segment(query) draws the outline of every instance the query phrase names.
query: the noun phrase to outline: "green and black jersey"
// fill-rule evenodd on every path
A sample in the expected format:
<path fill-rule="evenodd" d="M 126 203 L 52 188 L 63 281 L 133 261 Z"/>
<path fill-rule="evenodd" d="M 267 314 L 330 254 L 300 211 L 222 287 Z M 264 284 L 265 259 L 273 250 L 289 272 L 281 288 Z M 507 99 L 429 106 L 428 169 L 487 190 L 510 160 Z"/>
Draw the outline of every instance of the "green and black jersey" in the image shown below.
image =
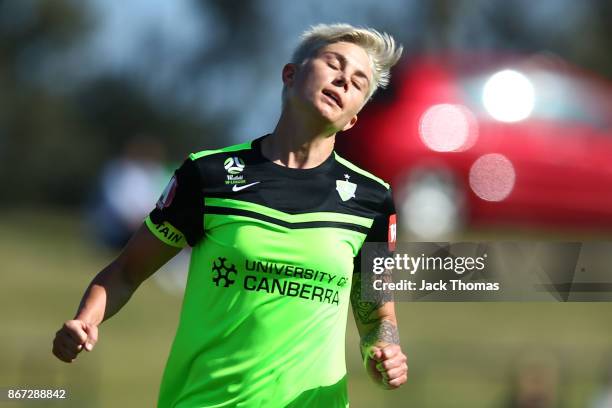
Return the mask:
<path fill-rule="evenodd" d="M 192 245 L 193 251 L 180 321 L 162 380 L 159 399 L 159 407 L 348 407 L 345 359 L 345 333 L 354 260 L 366 240 L 384 242 L 394 239 L 395 213 L 389 185 L 334 153 L 319 166 L 309 169 L 292 169 L 270 162 L 261 153 L 261 141 L 265 136 L 251 142 L 192 154 L 177 171 L 146 222 L 151 231 L 166 244 L 177 246 Z"/>

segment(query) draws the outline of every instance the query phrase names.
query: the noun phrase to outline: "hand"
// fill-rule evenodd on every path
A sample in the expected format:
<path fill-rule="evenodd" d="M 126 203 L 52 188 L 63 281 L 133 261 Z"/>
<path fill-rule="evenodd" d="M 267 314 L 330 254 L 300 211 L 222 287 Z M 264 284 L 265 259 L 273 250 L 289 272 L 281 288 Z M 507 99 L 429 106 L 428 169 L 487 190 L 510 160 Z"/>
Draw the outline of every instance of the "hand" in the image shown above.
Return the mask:
<path fill-rule="evenodd" d="M 70 320 L 65 322 L 61 329 L 57 331 L 53 344 L 52 353 L 59 359 L 64 362 L 71 363 L 83 349 L 91 352 L 97 341 L 98 335 L 98 329 L 95 325 L 87 323 L 81 320 Z"/>
<path fill-rule="evenodd" d="M 389 344 L 383 347 L 371 347 L 366 358 L 366 368 L 370 376 L 376 383 L 381 385 L 386 389 L 395 389 L 406 382 L 408 369 L 407 364 L 407 358 L 403 353 L 400 346 L 396 344 Z"/>

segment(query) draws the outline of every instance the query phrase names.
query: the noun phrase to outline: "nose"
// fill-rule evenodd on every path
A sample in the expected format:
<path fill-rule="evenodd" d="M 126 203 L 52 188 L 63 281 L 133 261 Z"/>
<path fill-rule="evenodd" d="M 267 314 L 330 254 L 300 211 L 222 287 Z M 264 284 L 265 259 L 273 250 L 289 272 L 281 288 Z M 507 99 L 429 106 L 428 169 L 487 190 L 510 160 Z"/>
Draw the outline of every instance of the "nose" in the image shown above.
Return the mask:
<path fill-rule="evenodd" d="M 341 87 L 346 91 L 348 90 L 348 81 L 345 75 L 343 73 L 336 77 L 332 83 L 334 86 Z"/>

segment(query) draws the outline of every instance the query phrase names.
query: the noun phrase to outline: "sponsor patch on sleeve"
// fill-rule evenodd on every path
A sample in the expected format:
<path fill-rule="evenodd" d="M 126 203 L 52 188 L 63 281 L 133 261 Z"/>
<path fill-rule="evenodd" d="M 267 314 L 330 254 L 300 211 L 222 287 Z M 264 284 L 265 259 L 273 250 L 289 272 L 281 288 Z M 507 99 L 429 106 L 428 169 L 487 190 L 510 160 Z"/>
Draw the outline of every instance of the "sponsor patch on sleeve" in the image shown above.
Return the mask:
<path fill-rule="evenodd" d="M 176 178 L 174 175 L 164 190 L 156 205 L 159 210 L 166 208 L 170 206 L 174 198 L 176 192 L 177 184 Z"/>
<path fill-rule="evenodd" d="M 388 247 L 390 251 L 394 251 L 396 247 L 397 232 L 396 221 L 396 214 L 393 214 L 389 216 L 388 228 Z"/>

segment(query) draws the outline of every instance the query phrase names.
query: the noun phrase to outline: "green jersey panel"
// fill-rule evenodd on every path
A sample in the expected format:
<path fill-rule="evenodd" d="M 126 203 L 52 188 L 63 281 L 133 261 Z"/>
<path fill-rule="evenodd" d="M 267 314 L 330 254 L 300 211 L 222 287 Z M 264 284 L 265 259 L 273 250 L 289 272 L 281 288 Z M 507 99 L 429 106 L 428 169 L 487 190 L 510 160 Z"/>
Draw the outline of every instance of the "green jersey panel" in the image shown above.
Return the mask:
<path fill-rule="evenodd" d="M 372 238 L 372 231 L 383 231 L 379 224 L 391 215 L 388 186 L 367 173 L 346 166 L 333 154 L 318 168 L 294 171 L 265 160 L 258 149 L 261 138 L 254 142 L 217 150 L 193 154 L 174 175 L 175 191 L 152 212 L 146 225 L 163 241 L 178 246 L 178 233 L 193 247 L 189 273 L 179 324 L 160 387 L 159 407 L 348 407 L 345 355 L 345 334 L 354 261 L 365 240 Z"/>

